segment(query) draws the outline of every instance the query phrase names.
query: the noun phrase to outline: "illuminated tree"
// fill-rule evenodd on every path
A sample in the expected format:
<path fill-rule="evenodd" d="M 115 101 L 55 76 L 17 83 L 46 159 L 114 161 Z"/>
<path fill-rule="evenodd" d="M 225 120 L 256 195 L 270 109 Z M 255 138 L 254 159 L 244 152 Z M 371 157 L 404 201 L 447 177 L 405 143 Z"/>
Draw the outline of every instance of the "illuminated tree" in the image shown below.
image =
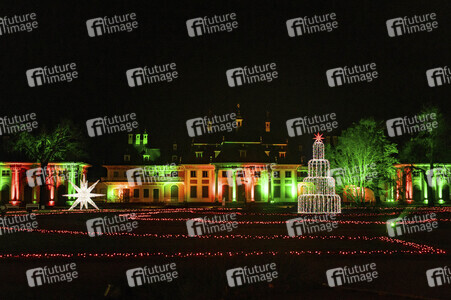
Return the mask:
<path fill-rule="evenodd" d="M 379 201 L 380 194 L 384 192 L 380 187 L 383 182 L 388 181 L 392 181 L 395 173 L 395 169 L 393 164 L 397 163 L 397 159 L 393 156 L 398 152 L 396 145 L 387 140 L 384 132 L 385 128 L 382 124 L 377 124 L 373 119 L 363 119 L 342 132 L 335 147 L 328 146 L 328 151 L 332 165 L 334 168 L 332 174 L 336 178 L 338 191 L 345 193 L 347 197 L 359 204 L 365 204 L 365 188 L 373 189 L 378 201 Z"/>
<path fill-rule="evenodd" d="M 49 132 L 43 127 L 40 133 L 34 134 L 24 131 L 13 137 L 9 147 L 11 151 L 24 153 L 28 158 L 39 163 L 42 169 L 46 170 L 49 162 L 68 159 L 75 160 L 85 155 L 82 145 L 80 131 L 68 122 L 59 125 L 51 132 Z M 48 193 L 48 189 L 41 185 L 40 192 L 40 196 L 41 202 L 49 199 Z M 44 185 L 48 184 L 47 179 Z"/>

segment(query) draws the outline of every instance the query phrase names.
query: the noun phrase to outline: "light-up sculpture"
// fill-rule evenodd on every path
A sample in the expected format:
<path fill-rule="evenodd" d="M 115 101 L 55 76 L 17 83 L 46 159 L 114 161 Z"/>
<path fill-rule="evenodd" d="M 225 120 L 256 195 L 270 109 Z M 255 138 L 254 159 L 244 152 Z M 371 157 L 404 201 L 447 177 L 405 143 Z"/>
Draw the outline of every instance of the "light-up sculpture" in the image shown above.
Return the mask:
<path fill-rule="evenodd" d="M 330 176 L 330 165 L 328 160 L 324 159 L 324 145 L 322 141 L 323 137 L 319 134 L 316 134 L 313 146 L 313 159 L 309 160 L 308 165 L 308 177 L 304 178 L 303 182 L 308 183 L 312 183 L 306 185 L 298 199 L 298 213 L 307 213 L 311 214 L 316 213 L 341 213 L 341 197 L 335 193 L 335 182 L 334 178 Z"/>
<path fill-rule="evenodd" d="M 95 207 L 97 209 L 99 209 L 91 198 L 92 197 L 97 197 L 104 196 L 104 194 L 99 194 L 91 193 L 91 192 L 99 181 L 99 180 L 92 185 L 88 188 L 88 183 L 86 179 L 84 174 L 83 178 L 80 182 L 80 187 L 78 187 L 71 181 L 69 181 L 70 183 L 76 191 L 76 193 L 63 195 L 63 196 L 70 197 L 77 197 L 77 199 L 69 209 L 70 210 L 77 206 L 76 205 L 80 204 L 80 208 L 81 210 L 84 206 L 87 210 L 88 208 L 88 203 Z"/>

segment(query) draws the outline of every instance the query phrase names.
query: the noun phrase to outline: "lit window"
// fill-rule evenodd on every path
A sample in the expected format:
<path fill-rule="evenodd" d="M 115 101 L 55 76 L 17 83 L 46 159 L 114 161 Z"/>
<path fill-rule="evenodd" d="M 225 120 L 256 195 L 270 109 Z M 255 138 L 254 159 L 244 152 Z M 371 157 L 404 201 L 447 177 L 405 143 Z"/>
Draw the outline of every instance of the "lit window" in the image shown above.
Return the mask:
<path fill-rule="evenodd" d="M 202 198 L 208 198 L 209 196 L 209 186 L 202 186 Z"/>
<path fill-rule="evenodd" d="M 197 198 L 197 186 L 191 186 L 190 189 L 190 197 L 193 198 Z"/>

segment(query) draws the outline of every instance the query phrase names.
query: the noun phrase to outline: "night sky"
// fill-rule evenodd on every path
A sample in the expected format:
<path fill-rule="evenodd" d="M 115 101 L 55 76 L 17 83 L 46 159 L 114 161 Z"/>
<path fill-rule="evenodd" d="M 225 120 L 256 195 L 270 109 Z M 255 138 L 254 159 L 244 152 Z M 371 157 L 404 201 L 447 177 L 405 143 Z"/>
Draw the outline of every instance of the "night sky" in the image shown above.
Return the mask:
<path fill-rule="evenodd" d="M 427 69 L 449 65 L 451 61 L 451 1 L 228 1 L 224 4 L 217 1 L 57 1 L 21 1 L 3 0 L 0 7 L 1 16 L 11 16 L 17 14 L 36 13 L 39 26 L 35 31 L 0 36 L 0 62 L 1 116 L 37 112 L 39 124 L 55 125 L 61 119 L 71 119 L 85 129 L 86 120 L 107 115 L 137 113 L 141 129 L 146 128 L 155 146 L 171 143 L 175 139 L 188 139 L 185 123 L 187 119 L 203 116 L 210 111 L 216 115 L 234 112 L 237 102 L 241 104 L 246 126 L 263 129 L 265 112 L 270 110 L 272 126 L 284 139 L 288 137 L 285 125 L 286 119 L 336 112 L 340 131 L 361 118 L 370 116 L 382 120 L 419 113 L 424 104 L 438 105 L 445 112 L 451 89 L 451 84 L 433 88 L 428 87 L 425 74 Z M 47 65 L 73 63 L 77 64 L 79 78 L 70 83 L 53 84 L 29 88 L 25 74 L 26 70 Z M 173 63 L 177 64 L 179 78 L 172 82 L 147 85 L 131 88 L 127 85 L 126 70 L 147 65 Z M 375 62 L 379 76 L 375 81 L 330 88 L 327 84 L 325 70 L 348 65 L 365 64 Z M 225 70 L 259 64 L 277 63 L 278 78 L 270 83 L 265 82 L 232 88 L 227 85 Z M 192 38 L 188 36 L 185 22 L 189 19 L 236 12 L 239 28 L 233 31 L 200 36 Z M 337 30 L 289 38 L 285 21 L 297 17 L 318 15 L 335 12 L 339 26 Z M 98 17 L 127 14 L 136 13 L 139 26 L 137 30 L 90 38 L 87 33 L 86 20 Z M 437 13 L 438 29 L 392 38 L 388 36 L 385 23 L 388 18 Z M 97 147 L 108 147 L 98 142 Z"/>

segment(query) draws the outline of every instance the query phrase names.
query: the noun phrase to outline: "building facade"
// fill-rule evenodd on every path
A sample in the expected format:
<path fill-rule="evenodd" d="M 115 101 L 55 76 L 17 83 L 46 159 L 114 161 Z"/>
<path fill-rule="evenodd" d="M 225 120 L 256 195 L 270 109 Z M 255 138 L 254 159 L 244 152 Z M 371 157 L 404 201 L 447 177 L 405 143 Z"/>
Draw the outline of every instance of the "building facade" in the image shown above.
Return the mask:
<path fill-rule="evenodd" d="M 212 163 L 208 164 L 192 164 L 148 166 L 133 166 L 107 165 L 107 174 L 97 186 L 97 191 L 108 195 L 107 202 L 145 202 L 156 203 L 161 202 L 172 203 L 195 202 L 199 203 L 206 202 L 212 203 L 217 202 L 239 202 L 243 203 L 252 202 L 296 202 L 302 181 L 301 170 L 305 170 L 304 166 L 293 164 L 280 165 L 276 164 L 254 163 Z"/>
<path fill-rule="evenodd" d="M 63 196 L 65 194 L 76 192 L 69 182 L 70 181 L 78 185 L 81 177 L 87 174 L 88 164 L 77 162 L 59 162 L 49 163 L 45 171 L 39 163 L 19 162 L 4 162 L 0 164 L 1 175 L 0 180 L 1 195 L 0 193 L 0 203 L 5 204 L 19 205 L 24 204 L 35 204 L 40 203 L 49 206 L 59 205 L 60 206 L 71 204 L 73 200 Z M 44 186 L 48 187 L 49 200 L 46 204 L 40 201 L 40 189 Z"/>
<path fill-rule="evenodd" d="M 136 203 L 159 204 L 194 203 L 295 203 L 305 187 L 303 180 L 307 172 L 307 166 L 300 164 L 284 164 L 253 162 L 214 162 L 198 164 L 134 165 L 104 165 L 106 176 L 102 177 L 93 192 L 106 195 L 96 198 L 96 202 L 111 203 Z M 39 164 L 22 162 L 5 162 L 0 164 L 1 177 L 0 182 L 1 191 L 0 200 L 1 204 L 24 205 L 30 203 L 38 203 L 48 206 L 69 206 L 74 201 L 62 195 L 75 192 L 70 182 L 78 185 L 82 176 L 87 175 L 90 164 L 71 162 L 49 164 L 46 172 L 42 172 Z M 395 178 L 384 187 L 380 200 L 387 203 L 418 204 L 427 204 L 432 196 L 436 204 L 450 203 L 450 172 L 451 164 L 436 164 L 432 172 L 428 164 L 398 164 Z M 46 181 L 50 199 L 46 202 L 40 202 L 40 189 Z M 374 195 L 371 190 L 368 195 L 368 202 L 374 202 Z M 350 201 L 343 197 L 343 202 Z"/>

